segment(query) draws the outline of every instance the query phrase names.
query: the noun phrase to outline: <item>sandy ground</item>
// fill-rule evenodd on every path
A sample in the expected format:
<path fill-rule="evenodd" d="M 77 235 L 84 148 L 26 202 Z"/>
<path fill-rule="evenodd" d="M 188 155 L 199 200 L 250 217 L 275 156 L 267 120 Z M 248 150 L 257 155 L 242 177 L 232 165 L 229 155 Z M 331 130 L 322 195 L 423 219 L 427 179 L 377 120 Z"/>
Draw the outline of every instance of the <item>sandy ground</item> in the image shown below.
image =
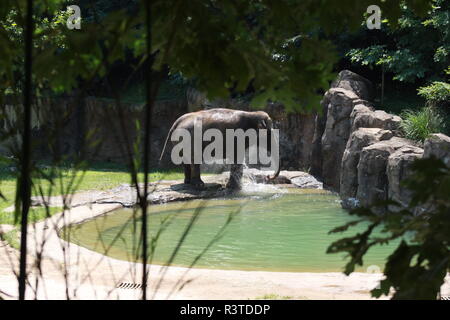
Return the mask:
<path fill-rule="evenodd" d="M 139 299 L 142 291 L 137 288 L 126 288 L 134 284 L 138 288 L 142 277 L 142 265 L 110 258 L 63 240 L 56 234 L 63 226 L 78 223 L 121 207 L 121 204 L 94 204 L 79 206 L 29 227 L 28 263 L 30 272 L 27 298 L 52 299 Z M 347 277 L 341 273 L 300 273 L 190 269 L 178 267 L 165 267 L 149 265 L 149 276 L 148 297 L 155 299 L 255 299 L 268 295 L 286 297 L 293 299 L 370 299 L 369 291 L 376 286 L 382 274 L 355 273 Z M 18 269 L 18 252 L 5 243 L 0 241 L 0 297 L 8 299 L 17 298 L 17 280 L 15 274 Z M 450 278 L 443 288 L 443 295 L 450 295 Z"/>

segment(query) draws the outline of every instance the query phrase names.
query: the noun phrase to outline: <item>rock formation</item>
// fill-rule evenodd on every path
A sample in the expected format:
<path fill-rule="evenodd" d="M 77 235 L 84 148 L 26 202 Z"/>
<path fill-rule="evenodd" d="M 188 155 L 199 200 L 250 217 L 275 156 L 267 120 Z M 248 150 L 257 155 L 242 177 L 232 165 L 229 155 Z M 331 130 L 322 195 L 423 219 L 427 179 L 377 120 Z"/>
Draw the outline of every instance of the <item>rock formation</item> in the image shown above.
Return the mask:
<path fill-rule="evenodd" d="M 380 110 L 372 110 L 374 109 L 363 104 L 359 104 L 354 107 L 350 117 L 351 123 L 351 130 L 352 132 L 362 127 L 369 128 L 380 128 L 393 131 L 397 134 L 400 132 L 400 126 L 401 118 L 398 116 L 389 114 L 384 111 Z"/>
<path fill-rule="evenodd" d="M 366 100 L 371 101 L 375 98 L 375 92 L 372 83 L 367 79 L 355 73 L 348 70 L 342 70 L 338 75 L 335 81 L 332 81 L 331 88 L 341 88 L 352 91 L 358 96 L 362 99 Z"/>
<path fill-rule="evenodd" d="M 351 91 L 339 88 L 332 88 L 325 95 L 322 103 L 328 106 L 326 122 L 321 142 L 321 153 L 323 158 L 322 163 L 322 175 L 324 184 L 334 189 L 339 188 L 340 172 L 340 166 L 342 158 L 350 133 L 350 115 L 354 107 L 353 102 L 359 97 Z"/>
<path fill-rule="evenodd" d="M 312 174 L 321 178 L 324 182 L 325 186 L 335 191 L 339 191 L 341 174 L 341 161 L 349 138 L 354 128 L 354 124 L 357 114 L 373 112 L 369 102 L 373 97 L 373 89 L 370 81 L 348 70 L 344 70 L 339 73 L 337 80 L 332 83 L 331 89 L 326 92 L 321 102 L 322 110 L 322 114 L 316 116 L 312 150 L 311 171 Z M 354 113 L 355 107 L 360 112 Z M 367 127 L 377 127 L 368 125 Z"/>
<path fill-rule="evenodd" d="M 432 134 L 429 138 L 425 140 L 424 145 L 424 157 L 426 158 L 432 156 L 432 155 L 438 158 L 443 160 L 446 165 L 450 166 L 450 137 L 440 133 L 438 134 Z"/>
<path fill-rule="evenodd" d="M 406 188 L 401 185 L 402 181 L 410 176 L 411 172 L 411 164 L 417 159 L 421 158 L 423 153 L 423 149 L 413 146 L 407 145 L 402 147 L 389 156 L 387 165 L 386 174 L 388 178 L 388 198 L 397 202 L 404 207 L 407 206 L 411 199 L 411 192 Z M 396 210 L 398 208 L 391 208 L 392 210 Z"/>
<path fill-rule="evenodd" d="M 356 206 L 369 206 L 379 201 L 391 199 L 397 202 L 402 206 L 407 206 L 411 198 L 410 192 L 402 185 L 403 181 L 411 175 L 411 165 L 417 158 L 434 156 L 441 159 L 450 166 L 450 137 L 443 134 L 433 134 L 425 141 L 423 149 L 414 142 L 402 137 L 400 128 L 401 118 L 381 110 L 375 110 L 370 101 L 373 97 L 373 88 L 368 80 L 344 69 L 332 84 L 331 89 L 326 92 L 321 104 L 323 110 L 322 115 L 316 116 L 312 155 L 312 173 L 322 179 L 326 187 L 339 193 L 344 208 L 352 208 Z"/>
<path fill-rule="evenodd" d="M 354 131 L 348 141 L 342 160 L 341 165 L 340 192 L 341 198 L 354 198 L 356 195 L 358 187 L 358 165 L 360 158 L 361 151 L 366 147 L 377 142 L 390 139 L 393 135 L 391 131 L 378 128 L 359 128 L 358 130 Z"/>
<path fill-rule="evenodd" d="M 409 141 L 403 138 L 393 137 L 391 139 L 377 142 L 362 149 L 360 159 L 357 167 L 358 173 L 358 184 L 356 196 L 361 206 L 368 206 L 378 201 L 387 200 L 388 192 L 388 186 L 387 165 L 389 157 L 396 151 L 404 146 L 408 145 Z"/>

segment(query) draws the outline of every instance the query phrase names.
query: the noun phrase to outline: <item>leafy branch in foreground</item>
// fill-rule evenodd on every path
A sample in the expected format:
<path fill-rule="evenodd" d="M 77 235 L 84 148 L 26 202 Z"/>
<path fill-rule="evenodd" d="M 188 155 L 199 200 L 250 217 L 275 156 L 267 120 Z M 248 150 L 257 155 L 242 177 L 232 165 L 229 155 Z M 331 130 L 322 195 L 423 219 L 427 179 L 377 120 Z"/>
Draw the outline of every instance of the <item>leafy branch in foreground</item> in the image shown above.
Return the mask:
<path fill-rule="evenodd" d="M 351 227 L 363 222 L 368 224 L 367 230 L 352 237 L 347 237 L 336 241 L 329 246 L 327 253 L 347 252 L 351 259 L 346 265 L 344 273 L 348 275 L 354 271 L 356 265 L 363 265 L 363 257 L 371 247 L 388 243 L 394 240 L 401 240 L 398 246 L 388 258 L 384 270 L 385 279 L 381 281 L 380 287 L 371 291 L 372 296 L 377 298 L 383 295 L 388 295 L 393 288 L 393 299 L 437 299 L 440 293 L 440 289 L 450 268 L 450 168 L 441 161 L 435 158 L 416 160 L 411 167 L 412 173 L 410 177 L 403 182 L 404 186 L 412 191 L 412 198 L 407 208 L 401 209 L 398 203 L 391 201 L 384 201 L 376 204 L 371 208 L 358 208 L 349 213 L 358 216 L 359 219 L 330 231 L 330 233 L 344 232 Z M 374 213 L 372 209 L 380 206 L 389 208 L 385 213 Z M 374 230 L 381 230 L 382 237 L 374 234 Z"/>

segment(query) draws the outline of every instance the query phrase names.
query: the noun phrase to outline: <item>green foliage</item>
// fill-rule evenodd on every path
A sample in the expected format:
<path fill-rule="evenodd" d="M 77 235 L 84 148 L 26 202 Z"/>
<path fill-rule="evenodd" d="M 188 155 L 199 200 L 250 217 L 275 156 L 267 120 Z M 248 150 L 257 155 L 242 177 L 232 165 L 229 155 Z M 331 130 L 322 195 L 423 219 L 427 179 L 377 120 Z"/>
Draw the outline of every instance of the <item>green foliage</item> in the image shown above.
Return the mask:
<path fill-rule="evenodd" d="M 412 140 L 419 141 L 423 142 L 430 134 L 435 133 L 440 133 L 445 131 L 445 125 L 446 125 L 444 116 L 441 115 L 437 109 L 430 107 L 425 107 L 420 110 L 406 110 L 402 112 L 401 116 L 402 118 L 401 127 L 406 137 Z"/>
<path fill-rule="evenodd" d="M 33 80 L 37 92 L 49 89 L 58 93 L 67 92 L 78 86 L 81 79 L 89 80 L 96 76 L 101 76 L 107 73 L 107 64 L 124 58 L 125 50 L 136 37 L 137 30 L 133 18 L 122 11 L 114 12 L 99 23 L 82 23 L 82 30 L 69 30 L 65 24 L 70 13 L 65 8 L 72 2 L 65 0 L 46 0 L 40 5 L 34 5 L 35 12 Z M 24 20 L 26 1 L 2 1 L 2 9 L 0 13 L 0 73 L 1 88 L 0 99 L 8 93 L 19 94 L 23 77 L 24 46 L 23 39 Z M 103 54 L 101 48 L 102 42 L 108 48 L 107 53 Z"/>
<path fill-rule="evenodd" d="M 371 208 L 359 208 L 349 213 L 356 216 L 358 220 L 332 230 L 333 233 L 345 231 L 352 226 L 361 223 L 368 223 L 367 230 L 354 236 L 341 239 L 331 244 L 326 252 L 330 253 L 347 252 L 351 260 L 347 264 L 344 271 L 347 275 L 353 272 L 356 265 L 362 265 L 364 256 L 372 246 L 383 245 L 395 240 L 401 240 L 396 250 L 388 257 L 384 270 L 385 279 L 381 281 L 379 289 L 372 290 L 372 296 L 377 297 L 389 294 L 391 289 L 395 290 L 392 299 L 437 299 L 446 274 L 450 269 L 450 169 L 442 161 L 435 158 L 417 160 L 412 164 L 413 175 L 403 183 L 412 193 L 412 199 L 407 208 L 401 209 L 398 203 L 391 201 L 386 201 L 376 204 Z M 389 210 L 383 213 L 374 213 L 372 209 L 377 207 L 384 208 L 389 205 L 389 208 L 395 207 L 399 210 Z M 382 237 L 378 232 L 374 236 L 373 231 L 381 228 Z"/>
<path fill-rule="evenodd" d="M 393 79 L 404 82 L 413 82 L 418 79 L 436 80 L 444 78 L 444 70 L 449 67 L 448 62 L 450 58 L 450 3 L 446 0 L 432 0 L 432 8 L 423 19 L 410 9 L 404 1 L 400 2 L 401 16 L 397 21 L 398 28 L 393 28 L 393 20 L 386 19 L 383 23 L 382 28 L 377 36 L 365 47 L 350 49 L 347 54 L 352 62 L 365 66 L 382 66 L 388 71 L 394 74 Z"/>
<path fill-rule="evenodd" d="M 450 84 L 443 82 L 437 82 L 437 81 L 427 86 L 422 87 L 418 89 L 418 94 L 426 99 L 428 103 L 432 106 L 439 106 L 444 104 L 448 104 L 450 100 Z"/>
<path fill-rule="evenodd" d="M 320 35 L 360 26 L 363 14 L 370 4 L 379 4 L 389 19 L 396 19 L 399 14 L 399 7 L 391 2 L 365 0 L 325 1 L 319 2 L 312 0 L 299 2 L 287 0 L 271 1 L 206 1 L 154 0 L 152 4 L 152 54 L 156 58 L 152 69 L 159 70 L 167 64 L 172 72 L 180 72 L 185 78 L 195 78 L 199 89 L 206 92 L 211 96 L 227 96 L 231 90 L 243 91 L 250 86 L 257 94 L 252 105 L 260 106 L 271 100 L 283 102 L 288 109 L 301 108 L 307 110 L 317 106 L 319 99 L 318 90 L 326 90 L 334 76 L 333 69 L 337 56 L 332 43 Z M 74 4 L 64 0 L 46 0 L 40 5 L 34 5 L 36 21 L 34 60 L 34 82 L 37 88 L 48 88 L 56 92 L 66 92 L 80 85 L 80 81 L 88 82 L 95 77 L 101 77 L 107 74 L 112 63 L 125 59 L 125 54 L 129 52 L 141 62 L 146 60 L 146 1 L 101 1 L 93 5 L 91 1 L 79 0 L 82 11 L 82 30 L 68 30 L 65 25 L 65 5 Z M 22 78 L 16 71 L 22 68 L 23 50 L 21 37 L 24 23 L 25 1 L 4 0 L 0 12 L 1 27 L 0 32 L 0 79 L 8 85 L 1 87 L 16 90 Z M 419 12 L 426 10 L 429 1 L 421 0 L 406 1 Z"/>

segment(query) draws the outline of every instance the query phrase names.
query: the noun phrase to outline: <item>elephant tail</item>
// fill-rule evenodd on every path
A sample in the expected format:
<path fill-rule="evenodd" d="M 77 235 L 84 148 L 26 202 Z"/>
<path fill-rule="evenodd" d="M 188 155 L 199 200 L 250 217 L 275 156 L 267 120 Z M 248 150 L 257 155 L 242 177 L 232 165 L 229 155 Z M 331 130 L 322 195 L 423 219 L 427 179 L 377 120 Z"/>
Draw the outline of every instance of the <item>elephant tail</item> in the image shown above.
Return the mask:
<path fill-rule="evenodd" d="M 165 150 L 168 142 L 169 138 L 171 135 L 173 131 L 173 127 L 172 127 L 169 132 L 165 141 L 162 151 L 160 156 L 159 161 L 161 161 L 164 155 Z"/>
<path fill-rule="evenodd" d="M 172 126 L 169 131 L 164 144 L 159 160 L 160 163 L 164 155 L 167 144 L 173 132 L 178 125 L 180 121 L 181 117 L 177 119 Z"/>

